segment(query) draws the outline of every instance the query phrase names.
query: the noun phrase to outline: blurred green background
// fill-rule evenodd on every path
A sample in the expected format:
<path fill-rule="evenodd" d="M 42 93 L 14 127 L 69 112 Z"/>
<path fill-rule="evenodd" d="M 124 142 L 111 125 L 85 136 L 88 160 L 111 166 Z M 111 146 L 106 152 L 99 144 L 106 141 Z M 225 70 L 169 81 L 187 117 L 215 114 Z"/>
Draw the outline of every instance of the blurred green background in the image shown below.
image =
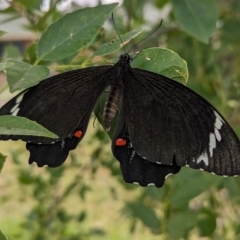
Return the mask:
<path fill-rule="evenodd" d="M 152 186 L 145 188 L 135 185 L 127 184 L 123 181 L 118 161 L 112 157 L 109 138 L 93 115 L 86 135 L 76 151 L 72 151 L 67 161 L 60 167 L 55 169 L 43 168 L 39 169 L 34 165 L 29 166 L 27 162 L 28 156 L 24 143 L 19 141 L 0 142 L 1 153 L 7 157 L 0 174 L 0 228 L 10 239 L 41 240 L 117 239 L 177 240 L 182 239 L 225 239 L 234 240 L 240 238 L 240 178 L 224 178 L 183 167 L 180 173 L 167 179 L 163 187 L 159 189 Z M 151 47 L 161 47 L 168 48 L 178 53 L 188 64 L 189 75 L 188 86 L 210 101 L 230 123 L 238 135 L 240 135 L 239 105 L 240 65 L 240 0 L 206 0 L 202 1 L 186 0 L 153 0 L 149 1 L 137 0 L 124 0 L 114 11 L 116 26 L 121 35 L 144 25 L 145 31 L 136 37 L 126 46 L 127 50 L 147 36 L 158 26 L 161 19 L 163 23 L 159 30 L 131 50 L 136 51 Z M 88 1 L 80 6 L 70 1 L 58 1 L 24 0 L 12 1 L 9 6 L 2 0 L 0 14 L 0 30 L 5 31 L 1 26 L 25 19 L 22 26 L 30 35 L 25 38 L 10 39 L 3 35 L 0 42 L 1 63 L 10 58 L 24 61 L 28 63 L 46 65 L 52 70 L 64 70 L 78 64 L 82 66 L 117 57 L 123 53 L 122 49 L 105 58 L 99 57 L 89 60 L 96 50 L 103 44 L 118 37 L 110 18 L 88 47 L 83 48 L 77 53 L 56 62 L 36 61 L 36 42 L 47 28 L 60 17 L 79 8 L 98 5 L 102 1 Z M 0 78 L 1 90 L 1 105 L 11 98 L 3 74 Z M 4 158 L 0 155 L 0 166 Z M 0 233 L 0 240 L 5 239 Z M 9 33 L 15 31 L 9 28 Z"/>

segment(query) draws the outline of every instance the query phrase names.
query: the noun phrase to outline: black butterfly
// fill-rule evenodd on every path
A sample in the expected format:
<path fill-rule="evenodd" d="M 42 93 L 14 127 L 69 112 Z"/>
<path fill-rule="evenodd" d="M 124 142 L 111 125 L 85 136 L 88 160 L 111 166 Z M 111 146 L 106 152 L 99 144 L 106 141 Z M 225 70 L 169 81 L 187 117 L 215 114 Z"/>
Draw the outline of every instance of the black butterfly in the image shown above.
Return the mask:
<path fill-rule="evenodd" d="M 192 168 L 204 170 L 219 175 L 234 176 L 240 174 L 240 145 L 239 140 L 230 126 L 213 106 L 200 96 L 187 87 L 164 76 L 130 66 L 131 58 L 127 53 L 120 56 L 119 61 L 113 66 L 102 66 L 85 68 L 64 73 L 48 78 L 37 85 L 22 92 L 7 103 L 0 110 L 0 115 L 12 115 L 23 116 L 36 121 L 60 137 L 55 141 L 49 138 L 30 136 L 0 135 L 0 139 L 4 140 L 11 139 L 15 140 L 20 139 L 27 141 L 27 148 L 30 152 L 29 163 L 36 162 L 39 167 L 46 165 L 50 167 L 56 167 L 62 164 L 68 156 L 69 151 L 75 149 L 85 134 L 91 113 L 99 97 L 107 87 L 112 86 L 105 107 L 103 117 L 104 129 L 109 130 L 111 122 L 115 115 L 118 101 L 122 101 L 117 125 L 112 141 L 112 150 L 115 157 L 119 160 L 124 179 L 128 183 L 138 182 L 142 187 L 153 183 L 158 187 L 162 186 L 166 177 L 171 174 L 177 174 L 182 166 L 188 166 Z"/>

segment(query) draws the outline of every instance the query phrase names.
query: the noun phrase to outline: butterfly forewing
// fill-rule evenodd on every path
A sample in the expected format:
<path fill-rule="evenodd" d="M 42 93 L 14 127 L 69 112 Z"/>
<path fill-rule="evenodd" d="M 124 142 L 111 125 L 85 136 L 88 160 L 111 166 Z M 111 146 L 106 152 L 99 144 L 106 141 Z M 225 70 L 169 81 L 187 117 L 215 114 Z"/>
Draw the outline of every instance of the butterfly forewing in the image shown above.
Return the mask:
<path fill-rule="evenodd" d="M 104 66 L 100 67 L 96 67 L 77 70 L 60 74 L 49 78 L 43 81 L 38 85 L 23 93 L 23 97 L 21 93 L 10 101 L 0 109 L 0 115 L 8 115 L 17 110 L 17 114 L 14 115 L 26 117 L 37 122 L 46 128 L 59 136 L 59 139 L 63 139 L 69 136 L 78 126 L 84 117 L 86 113 L 91 112 L 97 100 L 102 92 L 111 82 L 111 78 L 106 78 L 105 75 L 111 66 Z M 52 143 L 52 139 L 22 136 L 22 139 L 30 141 L 34 143 Z M 21 102 L 17 101 L 20 95 L 21 97 Z M 18 137 L 12 138 L 9 135 L 9 139 L 14 139 Z"/>

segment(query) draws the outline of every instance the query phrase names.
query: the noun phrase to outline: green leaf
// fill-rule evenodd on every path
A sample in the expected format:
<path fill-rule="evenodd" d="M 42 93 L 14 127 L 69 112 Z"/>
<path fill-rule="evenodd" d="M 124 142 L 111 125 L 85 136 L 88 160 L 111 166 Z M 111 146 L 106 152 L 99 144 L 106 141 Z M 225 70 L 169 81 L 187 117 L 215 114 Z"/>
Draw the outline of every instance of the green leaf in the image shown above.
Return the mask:
<path fill-rule="evenodd" d="M 39 83 L 42 79 L 46 78 L 49 74 L 49 69 L 45 66 L 35 66 L 28 64 L 27 63 L 12 59 L 11 60 L 10 58 L 9 63 L 15 64 L 6 70 L 7 72 L 7 79 L 10 89 L 11 93 L 17 90 L 22 89 L 28 88 L 34 86 Z"/>
<path fill-rule="evenodd" d="M 225 178 L 224 181 L 224 187 L 228 192 L 229 196 L 232 200 L 235 199 L 239 199 L 240 183 L 239 178 Z"/>
<path fill-rule="evenodd" d="M 7 115 L 5 116 L 0 116 L 0 131 L 1 135 L 17 135 L 36 136 L 48 137 L 50 138 L 57 139 L 58 137 L 57 135 L 51 132 L 36 122 L 23 117 Z"/>
<path fill-rule="evenodd" d="M 22 56 L 22 54 L 19 49 L 15 46 L 11 44 L 8 44 L 5 48 L 4 46 L 4 50 L 3 59 L 12 59 L 10 58 L 16 59 L 20 59 Z"/>
<path fill-rule="evenodd" d="M 7 62 L 5 63 L 0 63 L 0 71 L 4 70 L 5 69 L 14 65 L 14 63 Z"/>
<path fill-rule="evenodd" d="M 5 156 L 0 153 L 0 173 L 2 169 L 5 162 L 5 160 L 6 156 Z"/>
<path fill-rule="evenodd" d="M 163 200 L 163 199 L 166 195 L 165 189 L 161 189 L 160 191 L 160 189 L 155 187 L 156 186 L 147 186 L 149 187 L 145 188 L 145 192 L 147 195 L 147 196 L 151 197 L 151 198 L 156 200 L 159 201 Z"/>
<path fill-rule="evenodd" d="M 121 39 L 119 38 L 112 40 L 112 41 L 102 45 L 94 54 L 94 56 L 103 56 L 108 55 L 118 50 L 124 46 L 122 45 L 124 44 L 125 46 L 129 41 L 137 36 L 143 31 L 142 28 L 138 28 L 124 35 L 120 35 Z M 122 41 L 124 43 L 122 44 Z"/>
<path fill-rule="evenodd" d="M 174 213 L 171 214 L 171 216 L 168 221 L 168 232 L 170 235 L 172 240 L 187 239 L 185 237 L 188 233 L 194 226 L 196 224 L 197 216 L 196 214 L 188 210 L 186 211 L 181 211 Z"/>
<path fill-rule="evenodd" d="M 0 240 L 8 240 L 9 239 L 0 229 Z"/>
<path fill-rule="evenodd" d="M 202 237 L 209 236 L 215 231 L 216 227 L 216 217 L 217 217 L 215 213 L 207 209 L 202 209 L 200 213 L 198 215 L 197 225 L 200 233 L 201 238 Z"/>
<path fill-rule="evenodd" d="M 185 60 L 181 58 L 178 54 L 169 49 L 154 47 L 156 48 L 149 48 L 144 50 L 140 52 L 138 56 L 132 61 L 131 66 L 135 68 L 139 68 L 154 72 L 158 74 L 161 74 L 170 78 L 174 80 L 177 80 L 183 83 L 186 83 L 188 78 L 188 73 L 187 64 Z"/>
<path fill-rule="evenodd" d="M 24 54 L 23 60 L 25 61 L 23 62 L 26 62 L 30 64 L 34 64 L 36 61 L 38 56 L 37 55 L 37 44 L 35 43 L 33 43 L 26 51 Z"/>
<path fill-rule="evenodd" d="M 6 34 L 6 32 L 1 30 L 0 31 L 0 37 L 5 34 Z"/>
<path fill-rule="evenodd" d="M 224 25 L 222 27 L 222 31 L 221 38 L 224 44 L 228 45 L 231 44 L 239 44 L 240 35 L 239 26 L 239 21 L 236 20 L 236 18 L 232 18 L 234 19 L 225 19 L 224 21 Z"/>
<path fill-rule="evenodd" d="M 160 220 L 155 213 L 152 208 L 149 207 L 145 205 L 140 202 L 130 202 L 126 203 L 126 208 L 125 210 L 130 212 L 133 216 L 141 220 L 145 226 L 146 226 L 152 229 L 157 230 L 160 226 Z"/>
<path fill-rule="evenodd" d="M 203 0 L 199 1 L 193 0 L 181 0 L 183 1 L 176 0 L 172 0 L 174 12 L 176 19 L 180 25 L 183 29 L 185 31 L 199 40 L 205 43 L 208 43 L 209 39 L 216 27 L 216 23 L 218 16 L 216 8 L 213 0 Z"/>
<path fill-rule="evenodd" d="M 171 191 L 170 202 L 172 208 L 186 207 L 188 204 L 190 200 L 199 195 L 204 191 L 208 189 L 212 186 L 217 184 L 223 180 L 223 178 L 219 176 L 215 176 L 210 174 L 186 168 L 182 168 L 181 172 L 175 176 L 173 178 L 173 182 L 171 187 Z"/>
<path fill-rule="evenodd" d="M 115 4 L 103 5 L 97 7 L 81 9 L 69 14 L 67 14 L 51 25 L 43 34 L 39 42 L 38 49 L 38 55 L 40 60 L 55 60 L 62 59 L 75 53 L 80 49 L 85 46 L 89 44 L 95 38 L 104 22 L 112 11 L 117 5 L 117 3 L 113 3 Z"/>

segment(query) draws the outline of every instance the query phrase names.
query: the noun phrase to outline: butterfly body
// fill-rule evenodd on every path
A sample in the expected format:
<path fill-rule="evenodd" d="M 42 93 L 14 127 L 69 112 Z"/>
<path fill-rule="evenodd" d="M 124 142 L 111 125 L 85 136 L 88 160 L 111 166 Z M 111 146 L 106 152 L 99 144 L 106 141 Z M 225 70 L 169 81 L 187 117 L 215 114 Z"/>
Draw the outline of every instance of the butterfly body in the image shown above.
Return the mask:
<path fill-rule="evenodd" d="M 0 135 L 0 139 L 4 140 L 11 139 L 15 140 L 20 139 L 27 141 L 27 148 L 30 152 L 30 163 L 35 162 L 40 166 L 47 165 L 51 167 L 57 167 L 65 161 L 70 150 L 74 149 L 85 135 L 91 112 L 103 91 L 109 86 L 112 86 L 105 106 L 103 116 L 103 123 L 105 130 L 109 130 L 117 109 L 118 102 L 122 101 L 117 125 L 112 140 L 112 147 L 113 155 L 119 160 L 125 181 L 132 183 L 137 182 L 143 186 L 154 184 L 158 187 L 162 186 L 166 177 L 180 171 L 181 166 L 187 166 L 220 175 L 234 176 L 240 174 L 240 143 L 232 128 L 214 107 L 204 99 L 190 89 L 162 75 L 131 67 L 131 57 L 127 54 L 123 54 L 114 66 L 103 66 L 86 68 L 63 73 L 49 78 L 43 81 L 38 85 L 22 92 L 0 109 L 0 115 L 10 115 L 23 116 L 35 121 L 59 136 L 56 141 L 49 138 L 30 136 Z"/>

